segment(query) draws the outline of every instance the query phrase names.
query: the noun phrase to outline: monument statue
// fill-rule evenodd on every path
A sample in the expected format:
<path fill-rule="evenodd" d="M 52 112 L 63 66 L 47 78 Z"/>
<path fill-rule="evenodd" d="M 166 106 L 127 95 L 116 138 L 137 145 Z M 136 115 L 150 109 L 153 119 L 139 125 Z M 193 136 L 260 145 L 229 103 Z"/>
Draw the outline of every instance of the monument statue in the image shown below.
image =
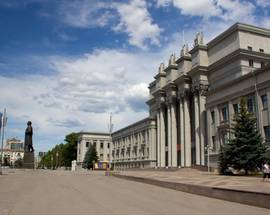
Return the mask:
<path fill-rule="evenodd" d="M 27 123 L 27 127 L 25 131 L 25 149 L 24 147 L 25 152 L 32 152 L 34 151 L 32 138 L 33 134 L 33 130 L 31 121 L 28 121 Z"/>

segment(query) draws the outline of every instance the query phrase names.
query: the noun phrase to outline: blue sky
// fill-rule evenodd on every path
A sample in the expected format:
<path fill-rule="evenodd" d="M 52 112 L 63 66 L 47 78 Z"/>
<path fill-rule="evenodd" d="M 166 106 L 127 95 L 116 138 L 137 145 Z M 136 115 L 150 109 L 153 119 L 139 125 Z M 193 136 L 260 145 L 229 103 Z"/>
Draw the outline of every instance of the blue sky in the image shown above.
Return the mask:
<path fill-rule="evenodd" d="M 0 98 L 0 105 L 1 111 L 6 106 L 8 113 L 8 125 L 6 129 L 6 138 L 17 137 L 23 140 L 27 120 L 33 121 L 34 133 L 34 144 L 37 151 L 46 151 L 54 145 L 62 142 L 66 134 L 73 131 L 108 131 L 109 112 L 113 112 L 114 129 L 118 129 L 149 115 L 145 102 L 148 98 L 148 83 L 152 81 L 160 62 L 167 64 L 169 56 L 174 52 L 178 57 L 183 43 L 188 43 L 191 48 L 196 32 L 203 31 L 206 43 L 214 37 L 236 22 L 242 22 L 263 27 L 270 28 L 270 0 L 164 0 L 117 0 L 113 1 L 107 0 L 0 0 Z"/>

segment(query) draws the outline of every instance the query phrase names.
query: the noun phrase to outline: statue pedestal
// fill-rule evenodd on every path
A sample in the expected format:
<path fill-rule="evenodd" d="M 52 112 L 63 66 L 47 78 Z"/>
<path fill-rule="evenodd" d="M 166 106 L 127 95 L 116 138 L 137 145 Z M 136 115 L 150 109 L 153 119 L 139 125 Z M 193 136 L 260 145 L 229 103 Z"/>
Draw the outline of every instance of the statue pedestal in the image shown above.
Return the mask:
<path fill-rule="evenodd" d="M 34 161 L 34 152 L 24 152 L 23 167 L 23 168 L 30 169 L 34 169 L 35 164 Z"/>

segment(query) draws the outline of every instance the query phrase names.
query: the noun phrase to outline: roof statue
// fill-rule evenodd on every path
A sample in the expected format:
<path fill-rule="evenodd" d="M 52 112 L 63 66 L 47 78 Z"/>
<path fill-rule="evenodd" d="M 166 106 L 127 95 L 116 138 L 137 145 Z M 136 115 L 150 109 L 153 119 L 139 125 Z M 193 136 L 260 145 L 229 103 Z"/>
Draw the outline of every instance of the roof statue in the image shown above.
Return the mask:
<path fill-rule="evenodd" d="M 165 72 L 164 71 L 165 68 L 164 63 L 161 63 L 159 67 L 159 73 Z"/>
<path fill-rule="evenodd" d="M 169 67 L 171 65 L 175 65 L 176 64 L 175 61 L 175 54 L 171 54 L 169 61 Z"/>
<path fill-rule="evenodd" d="M 188 44 L 184 44 L 182 47 L 181 52 L 181 57 L 184 56 L 189 56 L 189 49 Z"/>
<path fill-rule="evenodd" d="M 203 39 L 204 35 L 203 37 L 203 32 L 198 32 L 196 35 L 196 37 L 194 41 L 194 46 L 201 45 L 203 45 L 204 44 Z"/>

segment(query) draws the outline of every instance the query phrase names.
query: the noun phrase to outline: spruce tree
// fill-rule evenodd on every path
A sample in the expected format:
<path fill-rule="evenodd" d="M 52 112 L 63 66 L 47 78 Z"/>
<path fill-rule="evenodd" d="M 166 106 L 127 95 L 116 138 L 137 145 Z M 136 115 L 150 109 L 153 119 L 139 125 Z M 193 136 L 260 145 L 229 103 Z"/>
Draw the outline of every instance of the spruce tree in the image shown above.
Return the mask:
<path fill-rule="evenodd" d="M 246 103 L 244 99 L 241 99 L 239 113 L 235 115 L 234 120 L 233 126 L 231 130 L 232 134 L 232 138 L 229 139 L 228 143 L 222 146 L 219 156 L 219 168 L 221 173 L 224 174 L 229 166 L 237 170 L 244 170 L 246 176 L 248 173 L 248 171 L 253 171 L 257 168 L 261 166 L 262 160 L 263 160 L 266 149 L 265 145 L 262 143 L 262 139 L 256 125 L 256 119 L 252 113 L 249 113 L 246 107 Z"/>
<path fill-rule="evenodd" d="M 85 155 L 85 157 L 83 163 L 83 168 L 87 168 L 88 169 L 93 168 L 93 163 L 98 161 L 98 158 L 96 148 L 92 145 L 91 144 Z"/>

